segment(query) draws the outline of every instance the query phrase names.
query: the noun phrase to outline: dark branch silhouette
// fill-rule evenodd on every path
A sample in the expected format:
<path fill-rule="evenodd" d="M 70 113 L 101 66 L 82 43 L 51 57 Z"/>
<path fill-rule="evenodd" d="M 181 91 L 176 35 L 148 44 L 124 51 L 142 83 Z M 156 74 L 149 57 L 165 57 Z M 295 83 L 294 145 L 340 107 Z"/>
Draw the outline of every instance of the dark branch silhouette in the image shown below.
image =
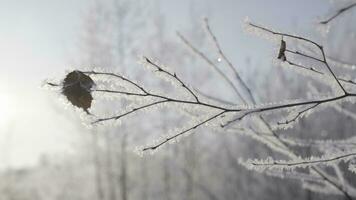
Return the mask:
<path fill-rule="evenodd" d="M 325 20 L 320 22 L 322 24 L 327 24 L 331 21 L 333 20 L 340 15 L 345 12 L 355 7 L 356 5 L 356 3 L 354 3 L 350 4 L 350 5 L 340 9 L 333 15 L 329 18 Z"/>

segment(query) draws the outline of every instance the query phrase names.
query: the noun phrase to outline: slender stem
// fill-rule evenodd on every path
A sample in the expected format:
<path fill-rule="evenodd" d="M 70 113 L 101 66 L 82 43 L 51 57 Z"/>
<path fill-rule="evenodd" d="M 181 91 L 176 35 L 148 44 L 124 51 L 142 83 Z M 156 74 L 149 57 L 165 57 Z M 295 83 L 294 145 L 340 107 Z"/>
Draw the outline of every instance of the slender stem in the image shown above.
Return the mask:
<path fill-rule="evenodd" d="M 193 126 L 178 133 L 172 136 L 168 137 L 164 140 L 157 144 L 156 145 L 144 148 L 143 151 L 151 150 L 155 150 L 155 149 L 172 140 L 192 130 L 197 128 L 218 117 L 225 113 L 227 111 L 222 111 L 217 114 L 212 116 L 205 120 Z"/>
<path fill-rule="evenodd" d="M 323 63 L 324 63 L 324 61 L 320 59 L 306 54 L 299 51 L 295 51 L 288 49 L 285 50 L 285 51 L 290 53 L 298 55 L 309 58 L 316 61 Z"/>
<path fill-rule="evenodd" d="M 323 60 L 316 59 L 319 61 L 325 64 L 325 65 L 343 92 L 345 94 L 347 94 L 347 92 L 336 77 L 336 76 L 330 67 L 326 59 L 326 58 L 323 46 L 319 44 L 318 43 L 304 37 L 302 37 L 285 33 L 274 31 L 271 30 L 267 28 L 253 24 L 254 23 L 249 23 L 249 25 L 258 29 L 268 32 L 272 34 L 277 35 L 288 37 L 303 41 L 310 43 L 318 47 L 322 55 Z M 310 58 L 312 58 L 311 56 Z"/>
<path fill-rule="evenodd" d="M 264 31 L 271 33 L 271 34 L 283 36 L 296 39 L 299 40 L 307 42 L 312 44 L 319 48 L 322 46 L 317 43 L 309 39 L 303 37 L 290 34 L 274 31 L 270 29 L 260 26 L 256 25 L 252 23 L 247 23 L 251 26 Z"/>
<path fill-rule="evenodd" d="M 241 120 L 245 117 L 254 113 L 259 113 L 267 111 L 285 109 L 283 108 L 288 108 L 305 105 L 314 104 L 319 104 L 317 105 L 323 104 L 328 102 L 332 102 L 343 99 L 347 97 L 355 97 L 356 95 L 356 94 L 348 93 L 335 97 L 331 97 L 331 98 L 315 100 L 307 101 L 292 103 L 282 104 L 274 106 L 258 108 L 254 109 L 247 110 L 249 109 L 243 110 L 240 111 L 245 111 L 245 113 L 238 117 L 229 121 L 224 124 L 220 125 L 223 127 L 225 127 L 230 124 L 237 121 Z"/>
<path fill-rule="evenodd" d="M 323 49 L 323 47 L 320 47 L 321 52 L 323 57 L 324 62 L 330 73 L 331 73 L 335 80 L 343 91 L 345 95 L 346 94 L 348 93 L 345 89 L 341 84 L 339 80 L 338 80 L 336 76 L 330 67 L 326 59 L 325 53 Z"/>
<path fill-rule="evenodd" d="M 337 17 L 341 14 L 348 10 L 349 10 L 354 7 L 356 6 L 356 3 L 352 3 L 354 4 L 350 4 L 350 5 L 340 9 L 332 16 L 329 18 L 325 20 L 320 22 L 322 24 L 327 24 L 331 21 Z"/>
<path fill-rule="evenodd" d="M 310 110 L 318 106 L 319 105 L 321 104 L 317 103 L 303 110 L 299 111 L 297 115 L 296 115 L 291 119 L 287 120 L 284 122 L 278 122 L 278 125 L 287 124 L 288 124 L 297 120 L 301 115 Z"/>
<path fill-rule="evenodd" d="M 325 73 L 317 70 L 315 68 L 311 67 L 307 67 L 303 65 L 300 65 L 288 60 L 284 61 L 286 62 L 290 65 L 294 66 L 301 69 L 307 70 L 313 73 L 316 73 L 321 75 L 325 75 Z M 341 82 L 351 84 L 355 86 L 356 84 L 353 80 L 348 80 L 343 78 L 337 77 L 337 79 Z"/>
<path fill-rule="evenodd" d="M 182 87 L 184 88 L 195 98 L 196 102 L 199 102 L 199 99 L 198 98 L 192 90 L 182 81 L 181 80 L 175 73 L 173 74 L 167 71 L 162 69 L 158 64 L 156 64 L 146 57 L 145 58 L 146 62 L 155 67 L 156 69 L 157 67 L 158 72 L 160 72 L 166 74 L 171 77 L 172 77 L 181 84 Z"/>
<path fill-rule="evenodd" d="M 121 94 L 129 96 L 149 96 L 148 94 L 134 93 L 130 92 L 118 91 L 114 90 L 102 89 L 95 89 L 90 91 L 95 92 L 99 92 L 108 93 L 112 93 Z"/>
<path fill-rule="evenodd" d="M 208 18 L 205 18 L 204 20 L 207 31 L 213 41 L 216 48 L 219 54 L 222 58 L 227 64 L 232 71 L 233 71 L 236 78 L 245 90 L 246 90 L 250 100 L 255 104 L 255 102 L 252 93 L 250 89 L 245 82 L 241 77 L 232 63 L 227 57 L 220 46 L 220 45 L 215 35 L 212 31 L 209 24 Z"/>
<path fill-rule="evenodd" d="M 135 108 L 130 111 L 124 113 L 116 116 L 105 118 L 101 118 L 91 123 L 93 124 L 105 121 L 112 120 L 117 120 L 125 116 L 135 112 L 141 110 L 145 108 L 152 107 L 152 106 L 168 102 L 168 100 L 161 100 L 163 101 L 158 101 Z"/>
<path fill-rule="evenodd" d="M 252 165 L 261 166 L 287 166 L 289 167 L 307 165 L 314 165 L 322 163 L 327 163 L 340 160 L 341 159 L 345 159 L 347 158 L 356 156 L 356 152 L 352 152 L 354 153 L 348 153 L 343 155 L 337 156 L 330 158 L 321 159 L 305 161 L 287 162 L 283 162 L 275 161 L 271 163 L 263 163 L 253 162 Z"/>
<path fill-rule="evenodd" d="M 112 76 L 116 78 L 118 78 L 124 81 L 129 83 L 141 91 L 146 94 L 148 93 L 145 89 L 138 84 L 123 76 L 113 73 L 102 72 L 92 71 L 83 71 L 82 73 L 90 75 L 90 74 L 97 75 L 103 75 Z"/>
<path fill-rule="evenodd" d="M 177 33 L 178 37 L 182 40 L 184 44 L 190 48 L 194 53 L 198 55 L 214 69 L 214 71 L 218 73 L 218 75 L 222 77 L 234 91 L 237 94 L 240 99 L 243 99 L 243 97 L 234 84 L 226 75 L 225 73 L 220 70 L 216 64 L 212 61 L 203 53 L 193 46 L 192 43 L 187 40 L 183 35 L 178 32 Z"/>

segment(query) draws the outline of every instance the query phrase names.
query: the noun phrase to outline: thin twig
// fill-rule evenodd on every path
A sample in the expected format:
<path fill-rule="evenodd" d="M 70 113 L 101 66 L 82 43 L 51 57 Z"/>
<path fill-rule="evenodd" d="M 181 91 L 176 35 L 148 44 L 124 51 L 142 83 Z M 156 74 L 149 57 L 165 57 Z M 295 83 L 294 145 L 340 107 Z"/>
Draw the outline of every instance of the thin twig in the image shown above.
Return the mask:
<path fill-rule="evenodd" d="M 305 109 L 298 112 L 298 114 L 291 119 L 287 120 L 284 122 L 277 122 L 278 125 L 288 124 L 297 120 L 301 115 L 310 110 L 314 108 L 320 104 L 318 103 L 315 104 Z"/>
<path fill-rule="evenodd" d="M 245 117 L 250 115 L 254 113 L 261 113 L 266 111 L 277 110 L 299 106 L 313 104 L 318 104 L 320 105 L 325 103 L 337 101 L 348 97 L 355 97 L 356 95 L 356 94 L 351 93 L 347 93 L 336 97 L 326 98 L 328 99 L 322 99 L 307 101 L 298 102 L 294 103 L 290 103 L 282 104 L 274 106 L 257 108 L 253 109 L 249 109 L 241 110 L 239 111 L 245 111 L 245 113 L 238 117 L 229 121 L 224 124 L 221 125 L 221 127 L 225 127 L 230 124 L 237 121 L 241 120 Z"/>
<path fill-rule="evenodd" d="M 355 63 L 344 61 L 340 59 L 334 58 L 336 57 L 327 56 L 327 58 L 328 60 L 338 64 L 341 65 L 345 65 L 349 67 L 350 68 L 355 67 L 356 65 L 356 63 Z"/>
<path fill-rule="evenodd" d="M 266 28 L 255 25 L 251 23 L 249 24 L 252 26 L 258 28 L 271 33 L 274 34 L 290 37 L 295 39 L 305 41 L 310 43 L 318 47 L 322 53 L 323 59 L 330 72 L 331 72 L 337 82 L 344 92 L 344 95 L 347 95 L 347 93 L 344 89 L 335 75 L 331 70 L 326 60 L 325 54 L 322 46 L 315 42 L 306 38 L 301 37 L 283 33 L 276 32 Z M 322 170 L 318 168 L 313 166 L 312 169 L 320 176 L 331 185 L 333 186 L 341 192 L 347 199 L 352 200 L 351 196 L 348 193 L 340 183 L 337 183 L 332 179 Z M 273 131 L 267 122 L 265 122 L 265 123 L 276 137 L 277 141 L 278 140 L 285 145 L 287 150 L 293 154 L 295 155 L 295 154 L 291 148 L 276 134 Z M 305 67 L 302 68 L 306 69 Z"/>
<path fill-rule="evenodd" d="M 245 90 L 246 90 L 250 100 L 255 104 L 255 102 L 252 93 L 250 89 L 247 85 L 242 79 L 237 70 L 232 63 L 227 57 L 220 46 L 220 45 L 216 37 L 210 28 L 208 18 L 205 18 L 204 20 L 207 31 L 213 41 L 218 52 L 222 59 L 226 62 L 229 67 L 233 72 L 236 78 Z"/>
<path fill-rule="evenodd" d="M 339 183 L 337 183 L 332 179 L 324 172 L 320 169 L 316 167 L 312 167 L 313 172 L 314 171 L 322 178 L 328 183 L 337 189 L 347 197 L 347 199 L 352 199 L 348 193 Z M 273 135 L 280 143 L 284 145 L 285 149 L 293 156 L 296 156 L 292 149 L 286 143 L 282 141 L 278 135 L 274 132 L 270 126 L 264 119 L 260 114 L 259 116 L 263 123 L 267 126 L 269 130 Z M 310 40 L 296 36 L 289 35 L 285 35 L 292 37 L 296 39 L 300 39 L 311 43 L 317 46 L 322 51 L 323 51 L 322 47 L 318 44 Z M 222 50 L 221 49 L 216 39 L 214 41 L 218 44 L 216 45 L 218 49 L 219 52 L 222 53 L 219 49 Z M 312 57 L 309 58 L 319 61 L 321 61 L 322 60 Z M 261 136 L 264 137 L 266 141 L 270 140 L 269 137 L 267 137 Z M 244 87 L 244 86 L 247 87 L 247 85 L 245 84 L 240 84 Z M 324 56 L 324 60 L 326 63 L 326 60 Z M 254 99 L 252 96 L 252 100 L 254 101 Z M 303 55 L 301 52 L 300 55 Z M 214 36 L 213 34 L 210 35 Z M 298 52 L 295 53 L 299 54 Z M 248 89 L 249 88 L 244 88 L 246 89 Z M 245 101 L 244 99 L 241 100 Z"/>
<path fill-rule="evenodd" d="M 356 152 L 352 152 L 354 153 L 348 153 L 343 155 L 337 156 L 330 158 L 321 159 L 305 161 L 287 162 L 281 162 L 275 161 L 272 163 L 262 163 L 254 162 L 250 163 L 253 165 L 260 166 L 286 166 L 290 167 L 295 166 L 310 165 L 314 165 L 322 163 L 327 163 L 340 160 L 341 159 L 345 159 L 351 157 L 356 156 Z"/>
<path fill-rule="evenodd" d="M 326 74 L 322 72 L 317 70 L 316 69 L 312 67 L 308 67 L 294 63 L 294 62 L 287 60 L 286 61 L 288 64 L 296 67 L 299 68 L 306 70 L 308 70 L 313 73 L 316 73 L 321 75 L 325 75 Z M 341 82 L 350 84 L 355 85 L 356 85 L 356 82 L 352 80 L 345 79 L 343 78 L 337 77 L 337 79 Z"/>
<path fill-rule="evenodd" d="M 151 150 L 155 150 L 155 149 L 172 140 L 190 131 L 199 127 L 204 124 L 205 124 L 210 121 L 220 116 L 226 112 L 227 111 L 222 111 L 217 114 L 212 116 L 205 120 L 193 126 L 178 133 L 172 136 L 168 137 L 164 140 L 157 144 L 156 145 L 144 148 L 143 151 Z"/>
<path fill-rule="evenodd" d="M 94 89 L 90 91 L 95 92 L 99 92 L 108 93 L 123 94 L 129 96 L 148 96 L 148 94 L 136 93 L 129 92 L 119 91 L 114 90 L 102 89 Z"/>
<path fill-rule="evenodd" d="M 337 83 L 345 95 L 347 92 L 341 84 L 332 70 L 328 63 L 326 59 L 325 52 L 323 46 L 312 40 L 308 39 L 304 37 L 294 35 L 280 32 L 274 31 L 270 29 L 260 26 L 256 25 L 252 23 L 249 23 L 249 25 L 258 29 L 271 33 L 271 34 L 283 36 L 299 40 L 307 42 L 312 44 L 319 48 L 320 52 L 321 52 L 322 58 L 321 62 L 324 63 L 327 68 L 334 79 Z"/>
<path fill-rule="evenodd" d="M 129 79 L 124 77 L 124 76 L 113 73 L 102 72 L 92 71 L 82 71 L 82 73 L 90 75 L 90 74 L 97 75 L 103 75 L 112 76 L 120 79 L 124 81 L 129 83 L 134 86 L 141 91 L 146 94 L 148 94 L 148 92 L 142 87 L 138 84 L 134 82 Z"/>
<path fill-rule="evenodd" d="M 352 200 L 351 196 L 348 193 L 340 183 L 336 182 L 325 172 L 321 169 L 316 166 L 311 166 L 311 169 L 316 173 L 328 183 L 332 186 L 334 187 L 342 193 L 348 200 Z M 288 153 L 292 154 L 288 156 L 290 156 L 296 158 L 297 158 L 297 156 L 287 142 L 283 141 L 283 140 L 279 135 L 275 133 L 270 125 L 266 122 L 264 118 L 260 115 L 260 117 L 265 124 L 269 130 L 281 144 L 283 144 Z"/>
<path fill-rule="evenodd" d="M 156 105 L 168 102 L 168 100 L 161 100 L 163 101 L 158 101 L 148 104 L 135 108 L 134 108 L 130 111 L 124 113 L 116 116 L 105 118 L 101 118 L 91 123 L 93 124 L 105 121 L 112 120 L 117 120 L 125 116 L 135 112 L 141 110 L 145 108 L 151 107 Z"/>
<path fill-rule="evenodd" d="M 202 96 L 213 101 L 220 102 L 218 103 L 234 106 L 238 105 L 237 104 L 227 100 L 219 98 L 220 97 L 216 97 L 208 94 L 196 88 L 193 88 L 195 92 L 196 91 L 200 96 Z"/>
<path fill-rule="evenodd" d="M 331 68 L 326 60 L 326 56 L 324 51 L 322 46 L 321 49 L 319 50 L 321 50 L 324 62 L 329 71 L 332 75 L 334 78 L 334 79 L 338 84 L 344 93 L 345 94 L 349 93 L 345 90 L 345 89 L 341 84 L 339 80 L 337 78 L 335 74 L 331 69 Z"/>
<path fill-rule="evenodd" d="M 299 51 L 295 51 L 288 49 L 285 50 L 285 51 L 290 53 L 298 55 L 309 58 L 316 61 L 321 62 L 323 63 L 324 61 L 320 59 L 313 56 L 308 55 Z"/>
<path fill-rule="evenodd" d="M 340 9 L 332 16 L 329 18 L 325 20 L 320 22 L 322 24 L 327 24 L 331 21 L 337 17 L 341 14 L 348 10 L 349 10 L 354 7 L 356 6 L 356 3 L 352 3 L 354 4 L 350 4 L 350 5 Z"/>
<path fill-rule="evenodd" d="M 153 62 L 149 59 L 146 57 L 144 57 L 147 63 L 155 67 L 156 69 L 157 67 L 158 72 L 160 72 L 166 74 L 171 77 L 172 77 L 180 83 L 183 88 L 184 88 L 195 98 L 196 102 L 200 102 L 198 98 L 190 88 L 189 90 L 189 87 L 182 81 L 181 80 L 176 74 L 176 73 L 173 74 L 167 71 L 168 70 L 163 70 L 160 66 Z"/>
<path fill-rule="evenodd" d="M 243 97 L 238 90 L 231 80 L 221 71 L 215 63 L 208 58 L 205 54 L 200 51 L 189 42 L 183 35 L 178 32 L 177 33 L 178 37 L 182 40 L 184 44 L 190 48 L 194 53 L 198 55 L 214 69 L 228 84 L 234 91 L 238 96 L 241 99 L 243 99 Z"/>
<path fill-rule="evenodd" d="M 54 87 L 58 87 L 62 85 L 59 84 L 48 82 L 45 83 L 48 84 L 48 85 Z"/>
<path fill-rule="evenodd" d="M 317 43 L 309 39 L 299 36 L 285 33 L 274 31 L 265 27 L 264 27 L 257 25 L 256 25 L 252 23 L 248 23 L 248 25 L 249 25 L 256 28 L 270 33 L 274 35 L 278 35 L 287 37 L 292 38 L 303 41 L 310 43 L 314 45 L 319 48 L 322 46 Z"/>

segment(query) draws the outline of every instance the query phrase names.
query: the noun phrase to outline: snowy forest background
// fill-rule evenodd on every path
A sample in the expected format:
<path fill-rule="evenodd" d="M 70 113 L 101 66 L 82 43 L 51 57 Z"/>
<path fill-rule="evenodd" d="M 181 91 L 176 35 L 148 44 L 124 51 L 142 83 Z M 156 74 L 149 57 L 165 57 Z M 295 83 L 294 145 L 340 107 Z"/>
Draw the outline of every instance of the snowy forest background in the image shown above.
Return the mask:
<path fill-rule="evenodd" d="M 281 43 L 282 37 L 252 27 L 247 24 L 251 23 L 277 31 L 303 36 L 323 45 L 332 69 L 344 80 L 350 81 L 344 87 L 351 90 L 355 78 L 356 28 L 355 23 L 356 11 L 351 9 L 326 24 L 319 23 L 355 1 L 321 1 L 303 5 L 298 1 L 272 1 L 275 11 L 272 21 L 263 21 L 264 2 L 258 1 L 252 3 L 224 1 L 220 3 L 243 8 L 248 6 L 257 13 L 245 13 L 244 20 L 235 20 L 232 14 L 214 6 L 214 1 L 186 1 L 183 20 L 176 19 L 179 28 L 169 23 L 180 9 L 161 1 L 106 0 L 87 2 L 88 6 L 80 15 L 81 27 L 68 57 L 66 69 L 44 66 L 35 70 L 38 89 L 47 93 L 45 99 L 26 108 L 19 113 L 13 112 L 12 119 L 1 118 L 1 157 L 5 164 L 1 165 L 0 200 L 52 200 L 59 199 L 74 200 L 188 199 L 349 199 L 356 198 L 355 165 L 353 156 L 326 162 L 320 160 L 351 153 L 355 148 L 356 140 L 353 136 L 356 118 L 353 100 L 327 105 L 300 118 L 292 127 L 272 128 L 288 147 L 288 151 L 275 139 L 270 142 L 263 127 L 252 117 L 241 125 L 221 128 L 213 124 L 200 127 L 188 134 L 160 147 L 153 152 L 140 152 L 141 148 L 161 140 L 167 133 L 178 132 L 191 123 L 204 119 L 211 111 L 183 106 L 167 106 L 135 113 L 126 118 L 88 127 L 88 120 L 92 119 L 82 110 L 71 105 L 56 87 L 47 86 L 46 82 L 60 83 L 67 73 L 73 70 L 114 72 L 122 74 L 161 94 L 177 97 L 189 98 L 182 88 L 172 86 L 171 82 L 142 67 L 142 56 L 146 56 L 175 73 L 203 100 L 233 107 L 245 104 L 239 95 L 239 82 L 220 53 L 212 36 L 216 36 L 224 53 L 232 62 L 252 92 L 255 103 L 262 106 L 272 103 L 282 104 L 288 101 L 337 96 L 339 90 L 337 83 L 321 63 L 298 53 L 284 52 Z M 24 160 L 19 146 L 26 140 L 31 146 L 24 151 L 30 151 L 41 143 L 42 137 L 19 139 L 11 135 L 20 132 L 45 132 L 46 137 L 52 134 L 71 134 L 70 143 L 59 150 L 43 149 L 30 161 L 16 164 L 17 160 Z M 90 112 L 96 116 L 110 116 L 136 104 L 142 103 L 140 99 L 132 99 L 108 93 L 93 93 L 94 101 Z M 299 168 L 255 168 L 250 166 L 251 159 L 262 159 L 260 163 L 270 163 L 269 156 L 275 160 L 316 161 L 316 165 L 308 163 Z M 293 50 L 318 57 L 319 53 L 312 45 L 283 37 Z M 121 89 L 126 87 L 112 79 L 93 77 L 99 88 Z M 293 114 L 270 113 L 271 124 L 293 118 Z M 30 123 L 16 122 L 15 118 L 23 118 L 25 122 L 38 115 L 41 122 L 38 130 Z M 21 110 L 25 104 L 19 103 L 18 107 L 11 99 L 4 109 Z M 276 57 L 282 50 L 288 59 L 295 61 L 295 67 Z M 8 86 L 0 91 L 26 93 L 21 87 Z M 283 17 L 290 13 L 295 15 L 295 25 L 287 25 Z M 54 112 L 50 115 L 39 108 L 45 100 Z M 330 178 L 329 182 L 316 172 L 320 168 Z M 297 65 L 312 66 L 309 70 L 298 69 Z M 323 76 L 317 76 L 312 69 L 323 72 Z M 61 139 L 52 141 L 52 147 L 60 143 Z M 293 157 L 290 152 L 305 159 L 299 160 Z M 295 4 L 300 13 L 292 13 Z M 19 76 L 27 77 L 25 69 Z M 8 69 L 0 67 L 3 75 Z M 248 92 L 243 90 L 242 96 L 248 96 Z M 303 108 L 292 111 L 298 114 Z M 26 130 L 18 127 L 27 126 Z"/>

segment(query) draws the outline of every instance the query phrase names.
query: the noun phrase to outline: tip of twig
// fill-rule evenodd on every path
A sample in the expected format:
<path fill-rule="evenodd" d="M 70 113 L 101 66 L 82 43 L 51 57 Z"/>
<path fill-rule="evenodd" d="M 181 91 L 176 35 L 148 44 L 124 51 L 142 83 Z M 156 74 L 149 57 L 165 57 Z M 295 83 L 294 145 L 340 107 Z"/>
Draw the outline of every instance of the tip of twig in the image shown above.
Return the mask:
<path fill-rule="evenodd" d="M 207 16 L 203 16 L 203 21 L 206 23 L 208 23 L 208 19 L 209 20 Z"/>
<path fill-rule="evenodd" d="M 153 63 L 146 57 L 144 57 L 145 61 L 149 63 Z"/>
<path fill-rule="evenodd" d="M 147 147 L 142 149 L 143 153 L 145 151 L 151 150 L 154 150 L 158 147 Z"/>
<path fill-rule="evenodd" d="M 92 122 L 91 121 L 91 125 L 97 124 L 98 123 L 102 121 L 103 120 L 98 119 L 100 120 L 96 120 Z"/>
<path fill-rule="evenodd" d="M 53 83 L 47 82 L 46 83 L 46 84 L 51 86 L 56 87 L 60 86 L 61 85 Z"/>
<path fill-rule="evenodd" d="M 178 31 L 176 31 L 176 35 L 180 37 L 182 36 L 180 32 Z"/>

